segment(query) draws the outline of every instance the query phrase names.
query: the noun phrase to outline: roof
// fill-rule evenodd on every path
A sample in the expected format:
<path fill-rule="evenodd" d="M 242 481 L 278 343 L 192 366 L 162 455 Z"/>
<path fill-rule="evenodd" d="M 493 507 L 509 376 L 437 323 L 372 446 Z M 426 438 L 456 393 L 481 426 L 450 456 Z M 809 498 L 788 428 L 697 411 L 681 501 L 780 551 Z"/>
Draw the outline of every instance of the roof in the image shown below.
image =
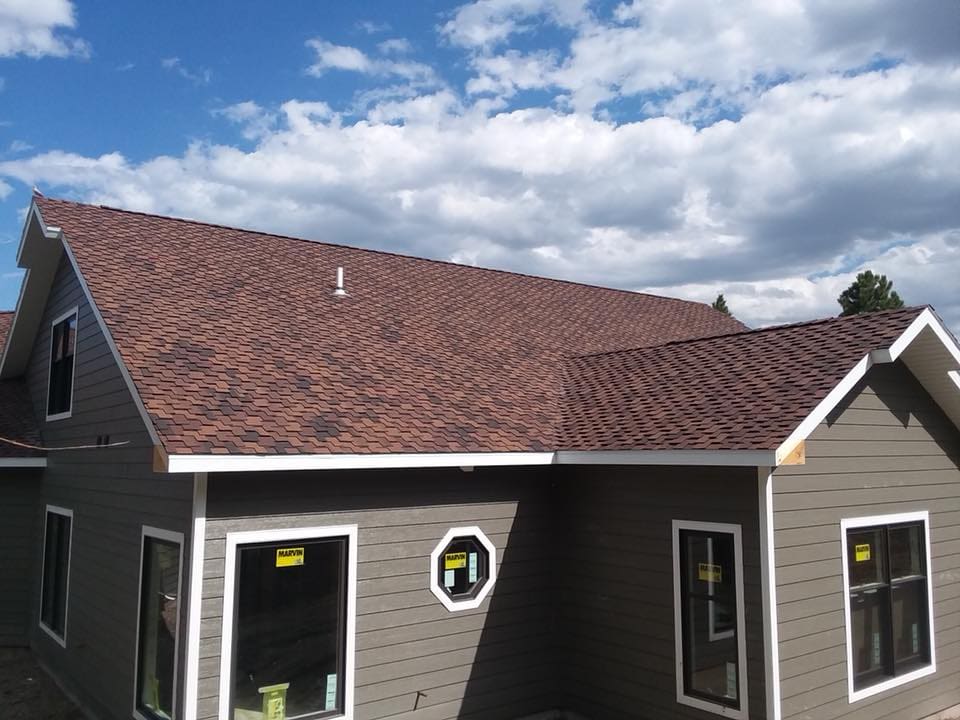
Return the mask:
<path fill-rule="evenodd" d="M 25 379 L 0 380 L 0 459 L 42 457 L 43 452 L 13 444 L 3 440 L 11 440 L 31 445 L 40 445 L 40 436 L 33 409 L 27 390 Z M 13 318 L 13 312 L 0 312 L 0 350 L 4 346 Z"/>
<path fill-rule="evenodd" d="M 567 360 L 567 395 L 564 403 L 563 450 L 605 450 L 625 448 L 649 450 L 690 449 L 776 449 L 867 352 L 888 347 L 900 337 L 925 308 L 919 307 L 774 327 L 695 340 L 668 343 L 661 346 L 577 357 Z"/>
<path fill-rule="evenodd" d="M 565 282 L 38 197 L 34 199 L 46 225 L 60 227 L 167 453 L 413 453 L 541 451 L 555 448 L 560 440 L 565 358 L 584 354 L 641 347 L 744 330 L 744 325 L 704 304 Z M 347 297 L 333 296 L 336 267 L 345 268 Z"/>

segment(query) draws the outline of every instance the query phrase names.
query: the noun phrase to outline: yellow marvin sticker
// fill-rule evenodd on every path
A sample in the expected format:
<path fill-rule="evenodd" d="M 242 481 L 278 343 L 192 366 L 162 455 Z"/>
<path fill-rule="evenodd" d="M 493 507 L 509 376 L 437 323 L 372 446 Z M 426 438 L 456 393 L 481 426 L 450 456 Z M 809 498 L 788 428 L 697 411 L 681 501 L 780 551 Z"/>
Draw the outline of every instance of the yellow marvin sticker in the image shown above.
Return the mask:
<path fill-rule="evenodd" d="M 276 552 L 276 567 L 283 567 L 302 566 L 304 563 L 304 547 L 296 547 L 294 548 L 278 548 Z"/>
<path fill-rule="evenodd" d="M 704 563 L 698 563 L 698 579 L 701 581 L 716 583 L 722 582 L 722 569 L 719 565 Z"/>
<path fill-rule="evenodd" d="M 863 562 L 871 560 L 871 546 L 868 544 L 857 544 L 855 547 L 855 558 L 856 562 Z"/>
<path fill-rule="evenodd" d="M 454 553 L 446 553 L 444 556 L 444 570 L 450 570 L 461 569 L 466 567 L 467 559 L 467 552 L 456 552 Z"/>

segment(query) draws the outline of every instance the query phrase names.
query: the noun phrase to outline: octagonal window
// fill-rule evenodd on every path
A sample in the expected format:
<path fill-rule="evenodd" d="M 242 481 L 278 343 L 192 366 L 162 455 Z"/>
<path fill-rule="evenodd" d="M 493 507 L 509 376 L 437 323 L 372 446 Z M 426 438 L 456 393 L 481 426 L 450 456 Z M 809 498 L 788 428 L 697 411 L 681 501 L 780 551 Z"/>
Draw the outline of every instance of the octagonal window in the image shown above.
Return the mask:
<path fill-rule="evenodd" d="M 478 527 L 452 528 L 436 547 L 431 557 L 431 590 L 449 610 L 458 610 L 478 607 L 495 582 L 496 566 L 496 551 L 494 546 Z"/>

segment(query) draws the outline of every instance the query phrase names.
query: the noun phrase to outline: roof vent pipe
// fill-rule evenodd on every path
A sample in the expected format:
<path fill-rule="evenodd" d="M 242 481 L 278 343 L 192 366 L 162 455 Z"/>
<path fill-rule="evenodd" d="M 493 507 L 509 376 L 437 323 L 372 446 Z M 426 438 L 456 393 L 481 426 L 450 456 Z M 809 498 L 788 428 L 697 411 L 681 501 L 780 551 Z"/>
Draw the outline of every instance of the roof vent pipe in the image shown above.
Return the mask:
<path fill-rule="evenodd" d="M 337 296 L 346 296 L 347 294 L 344 288 L 344 276 L 343 267 L 337 267 L 336 288 L 333 295 Z"/>

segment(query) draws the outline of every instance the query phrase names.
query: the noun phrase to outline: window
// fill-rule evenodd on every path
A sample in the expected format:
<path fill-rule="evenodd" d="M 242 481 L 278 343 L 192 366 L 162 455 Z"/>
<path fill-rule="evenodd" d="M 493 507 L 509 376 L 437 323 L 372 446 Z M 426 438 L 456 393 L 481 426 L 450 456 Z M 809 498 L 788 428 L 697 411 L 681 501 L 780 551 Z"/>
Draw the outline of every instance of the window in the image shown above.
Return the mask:
<path fill-rule="evenodd" d="M 142 718 L 165 720 L 174 717 L 176 689 L 179 625 L 179 605 L 182 570 L 181 560 L 182 534 L 146 527 L 142 530 L 141 567 L 135 699 L 135 714 Z"/>
<path fill-rule="evenodd" d="M 76 336 L 78 312 L 76 308 L 53 321 L 51 333 L 50 370 L 48 396 L 47 420 L 53 420 L 67 417 L 71 415 L 76 346 Z"/>
<path fill-rule="evenodd" d="M 283 716 L 301 720 L 350 716 L 352 712 L 353 658 L 356 592 L 356 527 L 345 527 L 230 533 L 227 539 L 227 575 L 225 579 L 223 655 L 221 659 L 221 720 L 234 720 L 247 717 L 270 717 L 282 710 Z"/>
<path fill-rule="evenodd" d="M 748 717 L 743 592 L 741 531 L 739 525 L 673 521 L 675 616 L 675 635 L 677 670 L 677 702 L 733 718 L 744 719 Z"/>
<path fill-rule="evenodd" d="M 451 528 L 438 544 L 431 555 L 430 581 L 431 591 L 451 611 L 471 609 L 478 607 L 492 588 L 496 580 L 496 548 L 478 527 Z"/>
<path fill-rule="evenodd" d="M 41 583 L 40 627 L 56 640 L 60 645 L 65 646 L 68 597 L 68 590 L 73 514 L 71 510 L 47 505 L 45 522 L 43 565 Z"/>
<path fill-rule="evenodd" d="M 929 541 L 928 512 L 921 512 L 845 520 L 841 522 L 846 611 L 849 695 L 852 702 L 931 673 L 935 671 Z"/>

